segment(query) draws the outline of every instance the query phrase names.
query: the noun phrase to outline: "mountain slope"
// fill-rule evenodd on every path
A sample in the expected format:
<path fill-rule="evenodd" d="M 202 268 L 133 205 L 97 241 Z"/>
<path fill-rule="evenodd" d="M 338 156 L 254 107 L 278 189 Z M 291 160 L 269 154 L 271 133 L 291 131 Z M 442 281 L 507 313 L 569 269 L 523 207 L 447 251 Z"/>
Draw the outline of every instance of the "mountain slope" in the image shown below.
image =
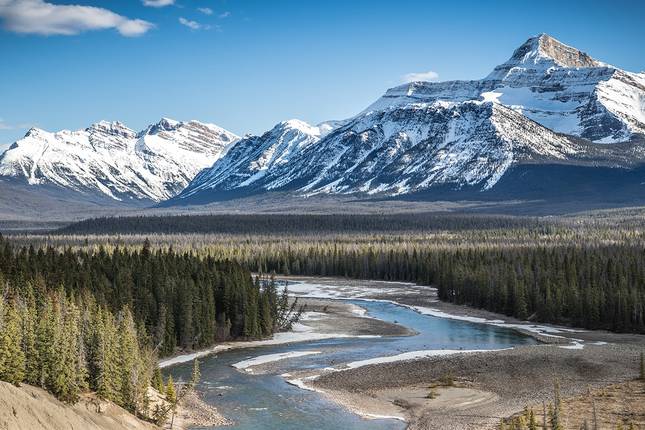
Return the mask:
<path fill-rule="evenodd" d="M 204 124 L 196 121 L 184 122 L 163 119 L 158 123 L 150 126 L 144 131 L 137 133 L 118 122 L 99 122 L 83 130 L 52 133 L 34 128 L 28 131 L 25 137 L 13 144 L 0 158 L 0 176 L 21 180 L 32 185 L 52 185 L 82 193 L 102 195 L 118 200 L 145 200 L 160 201 L 171 197 L 181 191 L 201 169 L 211 166 L 238 137 L 212 124 Z"/>
<path fill-rule="evenodd" d="M 539 35 L 528 40 L 515 51 L 509 60 L 498 66 L 484 79 L 473 81 L 415 82 L 394 88 L 352 119 L 333 123 L 321 133 L 321 128 L 294 121 L 282 123 L 260 137 L 248 137 L 236 144 L 227 155 L 196 177 L 170 204 L 202 203 L 270 191 L 286 191 L 301 195 L 322 193 L 398 195 L 419 193 L 432 188 L 491 190 L 512 166 L 522 164 L 549 163 L 629 168 L 645 160 L 642 144 L 630 145 L 615 143 L 629 140 L 636 141 L 645 134 L 645 75 L 626 72 L 597 60 L 546 35 Z"/>

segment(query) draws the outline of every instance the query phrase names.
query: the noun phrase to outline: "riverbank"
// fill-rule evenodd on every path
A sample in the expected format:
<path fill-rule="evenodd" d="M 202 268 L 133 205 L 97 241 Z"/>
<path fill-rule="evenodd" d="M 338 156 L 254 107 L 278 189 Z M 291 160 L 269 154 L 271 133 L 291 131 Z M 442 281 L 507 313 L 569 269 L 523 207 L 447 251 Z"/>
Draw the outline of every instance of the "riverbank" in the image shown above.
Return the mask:
<path fill-rule="evenodd" d="M 495 428 L 501 419 L 522 410 L 525 406 L 539 404 L 543 401 L 553 401 L 553 382 L 558 379 L 564 397 L 584 394 L 589 387 L 602 387 L 637 377 L 638 359 L 643 346 L 615 345 L 586 346 L 582 349 L 564 349 L 554 345 L 538 345 L 493 352 L 462 354 L 400 362 L 377 364 L 325 374 L 311 381 L 311 386 L 351 409 L 367 415 L 381 411 L 407 419 L 411 429 L 450 429 Z"/>
<path fill-rule="evenodd" d="M 332 371 L 299 374 L 291 382 L 323 393 L 331 399 L 366 417 L 394 417 L 407 420 L 411 429 L 468 429 L 495 428 L 501 418 L 515 414 L 526 406 L 552 400 L 554 380 L 559 380 L 563 397 L 580 395 L 591 387 L 598 388 L 627 381 L 637 376 L 639 354 L 645 347 L 645 336 L 582 330 L 556 326 L 531 324 L 487 312 L 437 301 L 435 289 L 410 284 L 375 281 L 359 281 L 329 278 L 290 278 L 305 284 L 291 284 L 289 289 L 297 295 L 308 297 L 349 298 L 364 300 L 385 300 L 399 303 L 424 314 L 506 327 L 526 333 L 548 344 L 518 347 L 513 349 L 487 352 L 461 353 L 405 360 L 368 364 L 355 368 L 338 367 Z"/>
<path fill-rule="evenodd" d="M 336 338 L 352 338 L 361 339 L 388 336 L 408 336 L 416 334 L 405 327 L 365 316 L 365 309 L 352 304 L 329 299 L 301 299 L 300 303 L 306 306 L 306 310 L 291 332 L 278 333 L 271 339 L 255 341 L 241 341 L 219 344 L 212 348 L 167 358 L 160 362 L 159 366 L 163 368 L 191 361 L 196 358 L 202 357 L 223 352 L 251 348 L 264 347 Z M 207 427 L 224 426 L 234 424 L 235 416 L 225 418 L 217 408 L 217 404 L 207 404 L 196 394 L 183 401 L 174 421 L 175 426 L 186 428 L 190 426 Z M 256 375 L 268 373 L 284 360 L 305 355 L 317 353 L 317 351 L 303 351 L 261 355 L 241 362 L 234 366 L 240 371 Z"/>

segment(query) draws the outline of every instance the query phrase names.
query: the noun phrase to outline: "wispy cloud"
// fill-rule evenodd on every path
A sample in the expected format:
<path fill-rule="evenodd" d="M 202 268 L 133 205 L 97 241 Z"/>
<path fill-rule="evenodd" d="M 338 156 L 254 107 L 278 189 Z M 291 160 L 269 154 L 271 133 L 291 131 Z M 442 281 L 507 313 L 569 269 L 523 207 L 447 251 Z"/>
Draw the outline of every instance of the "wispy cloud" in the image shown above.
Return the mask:
<path fill-rule="evenodd" d="M 183 17 L 180 17 L 179 20 L 180 24 L 181 24 L 193 30 L 207 29 L 209 27 L 206 27 L 198 22 L 191 20 L 189 20 Z"/>
<path fill-rule="evenodd" d="M 426 71 L 428 72 L 409 73 L 403 76 L 402 79 L 403 82 L 407 83 L 419 81 L 436 81 L 440 78 L 437 72 L 431 71 Z"/>
<path fill-rule="evenodd" d="M 222 19 L 231 16 L 231 13 L 228 11 L 226 11 L 222 13 L 217 16 Z"/>
<path fill-rule="evenodd" d="M 0 0 L 0 18 L 5 29 L 12 32 L 26 34 L 53 35 L 75 35 L 85 31 L 111 29 L 116 29 L 121 35 L 129 37 L 140 36 L 155 26 L 151 23 L 140 19 L 130 19 L 103 8 L 98 7 L 75 5 L 59 5 L 40 0 Z"/>
<path fill-rule="evenodd" d="M 3 118 L 0 118 L 0 130 L 8 130 L 25 129 L 33 127 L 33 124 L 29 123 L 10 123 L 6 122 Z"/>
<path fill-rule="evenodd" d="M 10 130 L 14 128 L 13 126 L 7 123 L 1 118 L 0 119 L 0 130 Z"/>
<path fill-rule="evenodd" d="M 142 0 L 143 4 L 148 7 L 152 7 L 159 8 L 169 6 L 174 4 L 176 0 Z"/>
<path fill-rule="evenodd" d="M 206 7 L 200 7 L 202 8 L 197 8 L 198 11 L 206 15 L 211 15 L 215 12 L 210 8 Z"/>

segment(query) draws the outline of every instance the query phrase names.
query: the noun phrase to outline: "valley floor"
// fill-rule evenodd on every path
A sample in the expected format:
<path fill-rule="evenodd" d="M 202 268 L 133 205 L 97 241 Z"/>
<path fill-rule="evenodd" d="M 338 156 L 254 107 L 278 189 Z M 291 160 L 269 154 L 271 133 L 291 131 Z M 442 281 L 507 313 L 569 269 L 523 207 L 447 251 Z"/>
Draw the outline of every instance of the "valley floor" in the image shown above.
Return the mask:
<path fill-rule="evenodd" d="M 630 404 L 638 402 L 645 403 L 645 393 L 632 388 L 639 369 L 639 355 L 645 348 L 645 336 L 594 331 L 570 330 L 544 325 L 538 330 L 532 325 L 517 327 L 522 322 L 489 312 L 438 302 L 426 287 L 405 286 L 406 294 L 396 295 L 396 289 L 404 284 L 373 281 L 353 281 L 343 279 L 344 295 L 357 291 L 368 291 L 361 298 L 392 300 L 418 309 L 422 312 L 475 321 L 485 319 L 494 324 L 505 324 L 538 338 L 543 344 L 490 352 L 460 354 L 386 363 L 379 363 L 346 370 L 324 373 L 314 379 L 306 379 L 318 375 L 307 374 L 297 375 L 300 380 L 305 380 L 308 388 L 325 393 L 328 397 L 365 416 L 386 416 L 404 418 L 412 429 L 471 429 L 496 428 L 502 418 L 518 413 L 526 406 L 541 410 L 542 401 L 553 402 L 554 382 L 559 381 L 563 397 L 585 396 L 590 388 L 594 390 L 597 407 L 612 410 L 605 402 L 621 403 L 612 409 L 630 411 Z M 320 285 L 311 295 L 326 295 L 332 290 L 325 287 L 339 283 L 339 279 L 299 278 Z M 634 410 L 629 421 L 635 424 L 645 424 L 641 411 Z M 608 423 L 620 415 L 608 414 L 602 428 L 612 428 Z M 609 390 L 614 394 L 612 398 L 599 394 Z M 571 414 L 571 422 L 577 419 Z"/>

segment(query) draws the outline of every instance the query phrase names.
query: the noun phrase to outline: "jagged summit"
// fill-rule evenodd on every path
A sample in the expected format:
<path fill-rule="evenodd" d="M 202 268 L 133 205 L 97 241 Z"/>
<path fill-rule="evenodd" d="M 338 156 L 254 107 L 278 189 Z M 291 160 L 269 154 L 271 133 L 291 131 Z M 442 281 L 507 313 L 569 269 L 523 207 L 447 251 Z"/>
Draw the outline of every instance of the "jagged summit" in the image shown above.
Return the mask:
<path fill-rule="evenodd" d="M 133 138 L 136 136 L 136 132 L 126 126 L 122 123 L 118 121 L 107 121 L 103 120 L 93 124 L 85 130 L 90 133 L 96 132 L 116 136 L 121 136 L 127 138 Z"/>
<path fill-rule="evenodd" d="M 491 80 L 503 80 L 513 74 L 530 70 L 534 70 L 538 72 L 543 72 L 553 68 L 584 68 L 607 67 L 608 65 L 593 58 L 587 54 L 575 48 L 561 42 L 547 34 L 544 33 L 530 38 L 518 48 L 513 53 L 510 59 L 504 63 L 496 67 L 493 71 L 486 79 Z"/>
<path fill-rule="evenodd" d="M 561 42 L 547 34 L 543 33 L 529 39 L 514 52 L 511 60 L 521 64 L 536 63 L 542 60 L 551 60 L 561 67 L 603 67 L 605 64 L 594 59 L 587 54 L 573 47 L 567 45 Z"/>

